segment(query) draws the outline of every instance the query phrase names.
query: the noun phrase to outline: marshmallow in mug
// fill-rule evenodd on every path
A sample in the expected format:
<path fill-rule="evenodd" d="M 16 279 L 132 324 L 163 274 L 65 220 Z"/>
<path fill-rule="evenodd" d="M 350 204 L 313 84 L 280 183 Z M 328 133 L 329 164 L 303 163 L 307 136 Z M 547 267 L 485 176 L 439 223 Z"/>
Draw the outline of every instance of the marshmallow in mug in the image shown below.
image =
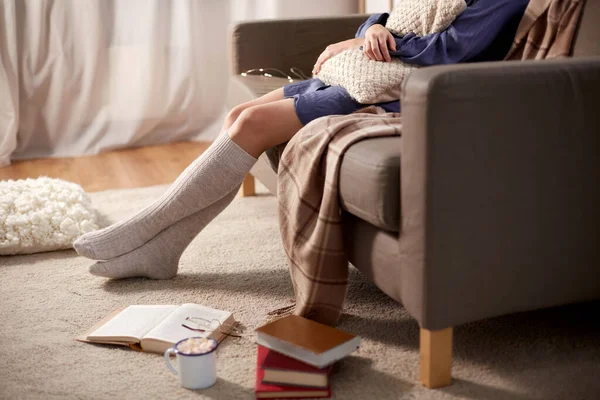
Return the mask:
<path fill-rule="evenodd" d="M 207 353 L 213 350 L 218 344 L 214 341 L 210 340 L 206 338 L 190 338 L 177 346 L 177 351 L 187 354 L 202 354 Z"/>

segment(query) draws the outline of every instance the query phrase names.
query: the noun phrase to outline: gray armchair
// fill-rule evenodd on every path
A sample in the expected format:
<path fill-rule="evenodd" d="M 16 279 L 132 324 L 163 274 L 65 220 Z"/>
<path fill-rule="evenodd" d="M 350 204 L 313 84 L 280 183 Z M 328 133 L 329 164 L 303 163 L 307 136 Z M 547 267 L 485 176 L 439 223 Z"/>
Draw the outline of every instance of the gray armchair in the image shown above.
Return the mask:
<path fill-rule="evenodd" d="M 600 106 L 600 1 L 587 1 L 572 58 L 554 61 L 481 63 L 424 68 L 413 73 L 406 81 L 402 99 L 403 137 L 371 139 L 356 143 L 345 156 L 340 175 L 341 199 L 344 210 L 344 231 L 349 260 L 382 290 L 403 305 L 421 326 L 421 381 L 428 387 L 441 387 L 451 383 L 452 326 L 499 315 L 600 298 L 600 174 Z M 243 70 L 259 67 L 274 67 L 286 70 L 295 66 L 309 72 L 315 59 L 327 44 L 352 37 L 365 15 L 344 18 L 242 23 L 234 27 L 232 38 L 233 63 L 229 99 L 231 107 L 287 83 L 283 80 L 254 77 L 238 78 Z M 275 193 L 277 176 L 270 165 L 277 162 L 276 152 L 268 152 L 251 172 Z"/>

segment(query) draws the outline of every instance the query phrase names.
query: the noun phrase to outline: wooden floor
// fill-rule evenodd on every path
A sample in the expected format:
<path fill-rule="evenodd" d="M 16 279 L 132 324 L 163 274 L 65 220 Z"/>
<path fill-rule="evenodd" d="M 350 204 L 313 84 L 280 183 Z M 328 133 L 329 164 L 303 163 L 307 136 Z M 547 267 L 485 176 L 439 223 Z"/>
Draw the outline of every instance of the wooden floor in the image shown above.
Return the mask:
<path fill-rule="evenodd" d="M 93 156 L 70 158 L 57 158 L 16 161 L 6 167 L 0 168 L 0 180 L 34 178 L 45 176 L 63 179 L 80 184 L 84 190 L 91 192 L 112 189 L 131 188 L 149 186 L 170 183 L 196 158 L 209 146 L 211 142 L 182 142 L 171 144 L 108 152 Z"/>

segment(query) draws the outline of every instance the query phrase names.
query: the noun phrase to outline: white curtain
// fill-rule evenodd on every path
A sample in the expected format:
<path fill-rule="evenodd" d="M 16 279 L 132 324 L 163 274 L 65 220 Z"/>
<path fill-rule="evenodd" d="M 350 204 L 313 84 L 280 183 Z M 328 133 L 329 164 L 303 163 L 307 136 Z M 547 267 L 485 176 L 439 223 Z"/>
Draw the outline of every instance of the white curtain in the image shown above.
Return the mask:
<path fill-rule="evenodd" d="M 227 80 L 227 31 L 230 13 L 229 2 L 221 0 L 2 0 L 0 6 L 0 165 L 5 165 L 12 159 L 52 156 L 69 156 L 98 153 L 103 150 L 207 136 L 214 137 L 223 111 Z"/>
<path fill-rule="evenodd" d="M 16 19 L 15 3 L 8 1 L 4 1 L 0 7 L 0 167 L 10 162 L 10 154 L 17 148 L 17 134 L 19 118 L 18 87 L 18 69 L 16 45 L 16 23 L 8 24 L 6 23 Z"/>

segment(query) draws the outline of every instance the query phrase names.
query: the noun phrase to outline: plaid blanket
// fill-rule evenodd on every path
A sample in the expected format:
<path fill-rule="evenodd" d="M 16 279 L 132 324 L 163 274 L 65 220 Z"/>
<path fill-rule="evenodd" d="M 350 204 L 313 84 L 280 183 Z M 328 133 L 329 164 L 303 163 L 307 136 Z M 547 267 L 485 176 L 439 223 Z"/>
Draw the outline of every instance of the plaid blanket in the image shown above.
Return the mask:
<path fill-rule="evenodd" d="M 398 113 L 386 113 L 383 109 L 373 106 L 349 115 L 337 115 L 315 120 L 302 129 L 287 145 L 279 163 L 278 175 L 279 222 L 283 244 L 290 263 L 290 272 L 296 296 L 295 313 L 324 323 L 335 324 L 339 318 L 345 297 L 348 279 L 348 261 L 345 254 L 342 235 L 338 177 L 343 154 L 353 144 L 366 138 L 399 135 L 401 131 L 401 119 Z"/>
<path fill-rule="evenodd" d="M 572 45 L 578 26 L 585 0 L 531 0 L 520 23 L 511 49 L 505 58 L 509 60 L 537 60 L 571 56 Z"/>
<path fill-rule="evenodd" d="M 339 171 L 345 151 L 356 142 L 369 138 L 396 135 L 401 135 L 402 121 L 400 114 L 386 113 L 380 108 L 369 107 L 349 115 L 336 115 L 317 119 L 300 130 L 285 147 L 279 161 L 278 172 L 279 221 L 283 245 L 289 260 L 291 276 L 295 293 L 295 305 L 270 312 L 273 318 L 292 312 L 331 325 L 336 324 L 342 312 L 348 281 L 348 263 L 343 244 L 339 195 Z M 507 59 L 536 59 L 565 56 L 570 53 L 572 41 L 582 7 L 582 0 L 531 0 Z"/>

